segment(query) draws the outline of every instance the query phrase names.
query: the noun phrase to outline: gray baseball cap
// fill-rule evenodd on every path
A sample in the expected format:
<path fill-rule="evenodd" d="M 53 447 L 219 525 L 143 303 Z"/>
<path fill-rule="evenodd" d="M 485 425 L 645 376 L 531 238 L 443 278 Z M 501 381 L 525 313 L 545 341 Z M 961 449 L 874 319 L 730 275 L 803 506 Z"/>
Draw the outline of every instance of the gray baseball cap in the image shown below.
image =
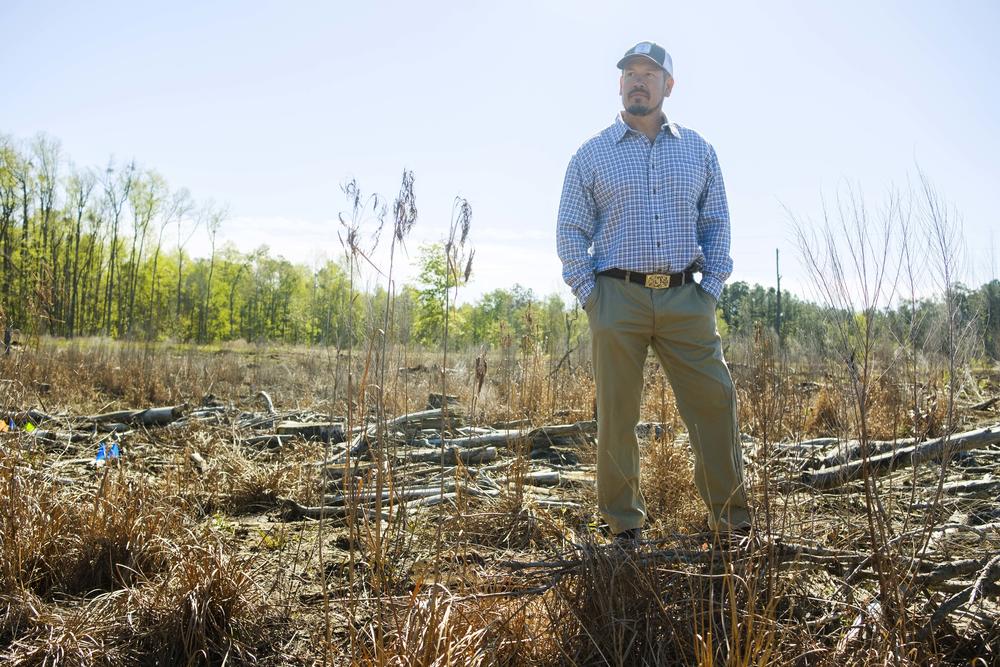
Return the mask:
<path fill-rule="evenodd" d="M 626 62 L 634 57 L 641 57 L 651 61 L 664 70 L 672 77 L 672 60 L 670 54 L 661 46 L 653 42 L 644 41 L 637 44 L 627 51 L 617 64 L 618 69 L 623 69 Z"/>

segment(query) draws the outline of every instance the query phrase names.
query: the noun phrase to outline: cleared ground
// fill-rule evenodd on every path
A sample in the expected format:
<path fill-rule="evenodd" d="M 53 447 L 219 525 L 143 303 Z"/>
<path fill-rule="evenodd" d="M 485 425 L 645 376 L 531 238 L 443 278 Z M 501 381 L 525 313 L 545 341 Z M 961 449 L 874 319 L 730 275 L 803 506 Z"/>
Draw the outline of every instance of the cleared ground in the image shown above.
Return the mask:
<path fill-rule="evenodd" d="M 595 511 L 592 381 L 582 352 L 558 363 L 528 345 L 496 351 L 477 366 L 476 355 L 438 355 L 366 348 L 351 351 L 233 347 L 215 350 L 41 341 L 0 360 L 0 407 L 8 430 L 0 434 L 0 659 L 11 664 L 283 664 L 514 665 L 611 664 L 998 664 L 1000 561 L 1000 448 L 988 433 L 976 442 L 948 439 L 922 463 L 908 449 L 948 434 L 948 398 L 931 364 L 913 381 L 884 373 L 871 383 L 863 432 L 849 384 L 827 369 L 782 361 L 765 340 L 732 350 L 757 526 L 746 543 L 722 543 L 708 531 L 694 486 L 686 437 L 660 373 L 651 362 L 640 434 L 650 521 L 642 543 L 628 551 L 611 546 Z M 971 383 L 955 400 L 954 432 L 963 433 L 998 422 L 996 373 L 968 370 Z M 821 490 L 816 480 L 839 470 L 837 480 Z M 167 415 L 140 410 L 174 406 Z"/>

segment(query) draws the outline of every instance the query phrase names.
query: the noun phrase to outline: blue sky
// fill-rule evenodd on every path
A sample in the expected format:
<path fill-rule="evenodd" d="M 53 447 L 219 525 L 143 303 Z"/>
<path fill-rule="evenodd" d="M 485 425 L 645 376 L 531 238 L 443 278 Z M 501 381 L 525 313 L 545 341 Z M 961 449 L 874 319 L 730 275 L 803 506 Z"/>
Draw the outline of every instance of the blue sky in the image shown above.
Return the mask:
<path fill-rule="evenodd" d="M 419 219 L 408 245 L 413 258 L 418 244 L 445 236 L 455 195 L 465 196 L 473 206 L 472 242 L 478 248 L 468 297 L 518 282 L 542 294 L 564 290 L 554 249 L 555 217 L 565 165 L 579 144 L 611 122 L 619 107 L 616 61 L 634 42 L 647 38 L 664 44 L 674 57 L 676 88 L 664 108 L 670 118 L 700 131 L 717 149 L 729 192 L 733 231 L 734 279 L 772 284 L 775 248 L 782 249 L 784 285 L 806 290 L 786 210 L 818 221 L 822 201 L 850 182 L 877 204 L 891 185 L 906 188 L 918 164 L 962 217 L 968 249 L 962 277 L 971 285 L 995 277 L 1000 141 L 996 73 L 1000 60 L 1000 2 L 727 2 L 705 3 L 509 2 L 258 2 L 7 2 L 0 3 L 0 71 L 4 72 L 0 132 L 25 140 L 40 131 L 61 140 L 64 153 L 79 165 L 103 167 L 111 156 L 156 169 L 175 187 L 188 186 L 196 198 L 228 203 L 230 214 L 219 235 L 246 251 L 265 243 L 288 258 L 308 263 L 341 254 L 335 219 L 346 204 L 338 186 L 349 178 L 391 200 L 404 167 L 415 171 Z"/>

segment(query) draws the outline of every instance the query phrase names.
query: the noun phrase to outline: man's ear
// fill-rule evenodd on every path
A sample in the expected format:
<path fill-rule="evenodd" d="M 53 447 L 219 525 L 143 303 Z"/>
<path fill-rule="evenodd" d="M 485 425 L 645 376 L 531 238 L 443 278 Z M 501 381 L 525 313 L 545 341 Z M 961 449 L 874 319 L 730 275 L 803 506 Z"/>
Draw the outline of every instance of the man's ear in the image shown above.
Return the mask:
<path fill-rule="evenodd" d="M 624 77 L 622 74 L 619 79 L 619 96 L 623 95 L 624 89 Z"/>
<path fill-rule="evenodd" d="M 665 82 L 664 97 L 669 97 L 672 91 L 674 85 L 674 81 L 673 76 L 667 75 Z"/>

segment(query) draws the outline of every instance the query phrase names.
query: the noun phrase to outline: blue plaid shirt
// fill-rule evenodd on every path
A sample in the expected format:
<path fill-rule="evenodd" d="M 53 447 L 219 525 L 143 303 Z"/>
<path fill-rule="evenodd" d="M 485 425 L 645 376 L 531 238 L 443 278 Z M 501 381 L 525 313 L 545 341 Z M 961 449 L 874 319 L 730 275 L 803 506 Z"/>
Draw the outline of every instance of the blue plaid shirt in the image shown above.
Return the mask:
<path fill-rule="evenodd" d="M 569 163 L 561 196 L 557 228 L 557 251 L 563 265 L 563 278 L 583 305 L 594 287 L 596 273 L 611 268 L 648 273 L 675 273 L 690 268 L 702 271 L 701 286 L 717 300 L 732 269 L 729 214 L 722 176 L 714 149 L 695 131 L 667 121 L 652 144 L 643 133 L 632 130 L 618 115 L 612 125 L 582 145 Z"/>

